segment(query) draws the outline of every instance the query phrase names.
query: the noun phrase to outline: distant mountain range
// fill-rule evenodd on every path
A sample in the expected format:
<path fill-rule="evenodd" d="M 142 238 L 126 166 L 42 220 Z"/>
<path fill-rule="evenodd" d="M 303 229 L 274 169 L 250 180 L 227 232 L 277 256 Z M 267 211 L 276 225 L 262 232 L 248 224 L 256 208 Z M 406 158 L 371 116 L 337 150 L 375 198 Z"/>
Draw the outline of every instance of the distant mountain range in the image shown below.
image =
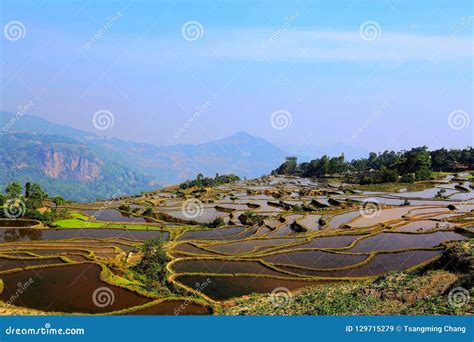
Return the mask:
<path fill-rule="evenodd" d="M 4 188 L 6 184 L 12 181 L 24 182 L 28 181 L 40 183 L 50 195 L 61 195 L 66 198 L 78 201 L 89 201 L 113 196 L 134 194 L 193 178 L 200 172 L 211 177 L 216 173 L 235 173 L 241 177 L 254 178 L 267 174 L 284 160 L 286 154 L 279 148 L 266 140 L 241 132 L 227 138 L 196 145 L 187 145 L 159 146 L 104 137 L 70 127 L 56 124 L 39 117 L 27 115 L 19 117 L 7 112 L 0 112 L 0 187 Z"/>

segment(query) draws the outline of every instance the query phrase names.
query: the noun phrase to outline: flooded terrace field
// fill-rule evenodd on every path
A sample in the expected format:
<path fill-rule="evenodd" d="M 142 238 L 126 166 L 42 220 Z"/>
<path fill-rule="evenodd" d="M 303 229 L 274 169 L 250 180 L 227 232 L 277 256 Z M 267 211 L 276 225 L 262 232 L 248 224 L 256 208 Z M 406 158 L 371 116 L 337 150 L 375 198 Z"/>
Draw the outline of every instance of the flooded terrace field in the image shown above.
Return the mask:
<path fill-rule="evenodd" d="M 18 284 L 32 283 L 30 289 L 14 301 L 13 305 L 48 312 L 137 315 L 212 314 L 220 302 L 254 293 L 268 293 L 282 287 L 292 291 L 306 287 L 349 281 L 371 281 L 390 272 L 415 271 L 434 264 L 453 242 L 466 240 L 471 237 L 474 203 L 458 202 L 452 197 L 458 193 L 455 186 L 444 200 L 433 198 L 434 190 L 401 193 L 363 192 L 347 189 L 346 185 L 281 177 L 269 177 L 257 180 L 245 181 L 197 192 L 183 191 L 180 195 L 162 190 L 152 195 L 134 198 L 136 216 L 116 210 L 121 203 L 114 203 L 114 207 L 99 211 L 93 203 L 88 207 L 72 207 L 78 226 L 85 223 L 93 228 L 74 228 L 74 224 L 59 228 L 39 227 L 35 221 L 9 220 L 0 230 L 0 278 L 5 285 L 0 300 L 9 301 L 18 289 Z M 143 242 L 160 238 L 165 256 L 163 288 L 151 288 L 135 270 L 144 256 Z M 102 307 L 95 305 L 91 298 L 99 287 L 115 299 L 112 304 Z M 193 201 L 195 212 L 186 212 L 186 201 Z M 146 210 L 154 217 L 149 219 L 141 215 Z M 197 214 L 198 219 L 177 221 Z M 367 211 L 365 203 L 371 203 L 372 209 Z M 157 213 L 167 213 L 163 216 L 153 216 Z"/>

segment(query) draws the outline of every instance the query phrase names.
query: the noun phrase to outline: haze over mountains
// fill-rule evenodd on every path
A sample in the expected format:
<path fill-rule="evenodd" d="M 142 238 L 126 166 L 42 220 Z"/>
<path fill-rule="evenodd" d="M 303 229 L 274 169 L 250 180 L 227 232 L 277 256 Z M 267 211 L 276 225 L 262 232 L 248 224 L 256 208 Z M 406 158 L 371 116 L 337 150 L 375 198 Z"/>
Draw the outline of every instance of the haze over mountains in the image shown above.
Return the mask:
<path fill-rule="evenodd" d="M 12 113 L 0 112 L 1 141 L 0 176 L 0 186 L 4 187 L 9 181 L 38 182 L 52 195 L 58 194 L 72 200 L 87 201 L 121 195 L 133 194 L 193 178 L 199 173 L 212 176 L 216 173 L 234 173 L 242 177 L 252 178 L 267 174 L 284 160 L 286 153 L 268 141 L 242 132 L 237 133 L 227 138 L 196 145 L 182 145 L 160 146 L 102 137 L 96 134 L 57 124 L 35 116 L 25 115 L 18 118 Z"/>

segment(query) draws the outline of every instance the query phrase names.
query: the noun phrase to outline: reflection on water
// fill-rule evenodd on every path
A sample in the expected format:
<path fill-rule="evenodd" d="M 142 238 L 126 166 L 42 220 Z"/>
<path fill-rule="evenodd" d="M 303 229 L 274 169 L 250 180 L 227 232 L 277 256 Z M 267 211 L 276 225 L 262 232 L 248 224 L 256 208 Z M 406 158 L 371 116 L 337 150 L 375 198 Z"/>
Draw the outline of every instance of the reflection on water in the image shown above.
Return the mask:
<path fill-rule="evenodd" d="M 122 237 L 128 239 L 140 241 L 155 238 L 159 238 L 168 239 L 169 233 L 165 231 L 155 230 L 137 230 L 115 229 L 109 229 L 101 228 L 95 229 L 91 228 L 85 229 L 74 229 L 76 228 L 61 229 L 45 228 L 47 229 L 25 228 L 10 228 L 6 229 L 0 229 L 0 242 L 14 242 L 25 241 L 48 240 L 58 240 L 85 237 L 83 238 L 118 238 Z"/>

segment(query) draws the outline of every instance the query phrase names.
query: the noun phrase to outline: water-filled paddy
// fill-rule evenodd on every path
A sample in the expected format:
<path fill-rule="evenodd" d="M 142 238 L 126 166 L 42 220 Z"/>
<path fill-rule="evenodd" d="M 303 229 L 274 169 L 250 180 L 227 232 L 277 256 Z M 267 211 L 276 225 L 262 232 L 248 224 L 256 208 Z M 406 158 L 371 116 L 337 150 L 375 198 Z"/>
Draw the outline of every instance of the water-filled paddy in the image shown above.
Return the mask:
<path fill-rule="evenodd" d="M 192 288 L 198 283 L 200 284 L 205 283 L 208 285 L 201 291 L 211 298 L 217 300 L 225 300 L 230 298 L 243 296 L 253 293 L 268 293 L 279 287 L 284 287 L 290 290 L 323 283 L 320 281 L 310 281 L 294 280 L 241 276 L 234 277 L 204 276 L 187 276 L 185 275 L 176 277 L 178 281 Z M 212 280 L 209 282 L 206 280 L 208 279 Z"/>
<path fill-rule="evenodd" d="M 23 268 L 31 266 L 45 265 L 54 264 L 60 264 L 65 262 L 59 258 L 39 259 L 10 259 L 0 257 L 0 271 L 4 271 L 19 268 Z"/>
<path fill-rule="evenodd" d="M 397 225 L 394 229 L 394 231 L 401 232 L 411 232 L 415 233 L 420 232 L 427 232 L 432 230 L 453 228 L 455 225 L 451 223 L 429 220 L 418 220 L 414 221 L 406 222 L 401 225 Z"/>
<path fill-rule="evenodd" d="M 432 248 L 440 245 L 444 241 L 457 241 L 466 239 L 466 237 L 457 233 L 447 231 L 449 232 L 442 232 L 415 234 L 389 233 L 382 233 L 362 239 L 352 248 L 348 251 L 352 252 L 365 253 L 373 251 L 387 251 L 407 249 L 418 248 Z"/>
<path fill-rule="evenodd" d="M 343 225 L 348 223 L 357 217 L 361 215 L 359 211 L 353 211 L 351 212 L 345 213 L 337 215 L 336 215 L 330 220 L 328 224 L 328 228 L 338 228 Z"/>
<path fill-rule="evenodd" d="M 309 242 L 298 246 L 298 248 L 326 248 L 324 249 L 339 248 L 348 246 L 356 239 L 361 237 L 361 235 L 333 235 L 335 236 L 319 237 L 315 237 Z"/>
<path fill-rule="evenodd" d="M 178 241 L 191 240 L 197 240 L 218 239 L 224 237 L 240 234 L 249 228 L 245 226 L 235 226 L 237 227 L 223 228 L 216 229 L 210 230 L 198 230 L 188 231 L 181 235 L 178 239 Z"/>
<path fill-rule="evenodd" d="M 193 254 L 202 255 L 213 255 L 213 253 L 206 251 L 188 243 L 181 243 L 177 245 L 176 245 L 173 250 L 175 252 L 181 252 Z"/>
<path fill-rule="evenodd" d="M 263 257 L 261 259 L 267 262 L 275 264 L 294 265 L 308 268 L 319 269 L 324 269 L 341 268 L 359 263 L 365 260 L 369 256 L 365 255 L 358 255 L 342 254 L 330 253 L 322 251 L 294 251 L 292 252 L 281 253 Z"/>
<path fill-rule="evenodd" d="M 83 210 L 84 214 L 94 217 L 97 221 L 116 222 L 132 222 L 141 223 L 154 222 L 147 218 L 135 216 L 131 214 L 125 213 L 118 210 L 112 209 L 105 209 L 103 210 L 100 209 L 96 210 Z"/>
<path fill-rule="evenodd" d="M 402 271 L 428 261 L 436 257 L 441 255 L 442 251 L 438 250 L 432 251 L 408 251 L 397 253 L 377 254 L 373 260 L 368 263 L 356 268 L 336 271 L 313 271 L 288 267 L 279 267 L 280 269 L 304 276 L 321 277 L 367 277 L 378 276 L 388 272 L 398 271 Z"/>
<path fill-rule="evenodd" d="M 96 238 L 100 239 L 105 238 L 125 238 L 127 239 L 141 241 L 154 238 L 159 238 L 168 239 L 169 233 L 165 231 L 156 230 L 116 229 L 94 228 L 83 229 L 73 228 L 62 229 L 46 228 L 44 229 L 28 228 L 0 229 L 0 242 L 14 242 L 25 241 L 48 240 L 60 240 L 84 237 L 89 238 Z"/>
<path fill-rule="evenodd" d="M 15 297 L 19 284 L 30 284 L 27 290 L 22 293 L 12 304 L 16 305 L 46 311 L 76 313 L 101 313 L 114 311 L 144 304 L 152 300 L 122 288 L 104 283 L 99 278 L 100 266 L 93 264 L 78 264 L 69 266 L 53 267 L 0 275 L 4 283 L 4 290 L 0 295 L 1 300 L 8 301 Z M 103 293 L 111 291 L 113 298 L 108 305 L 101 307 L 94 304 L 93 298 L 94 292 L 100 288 L 106 288 Z"/>
<path fill-rule="evenodd" d="M 218 260 L 199 259 L 197 260 L 184 260 L 173 264 L 172 269 L 177 273 L 203 273 L 226 274 L 263 274 L 273 276 L 285 276 L 285 275 L 265 266 L 259 262 L 253 261 Z"/>
<path fill-rule="evenodd" d="M 381 223 L 398 219 L 412 210 L 416 207 L 410 207 L 400 207 L 396 208 L 384 209 L 380 210 L 380 212 L 375 215 L 370 215 L 363 217 L 357 219 L 351 223 L 351 227 L 366 227 L 375 225 Z"/>
<path fill-rule="evenodd" d="M 257 248 L 270 248 L 297 242 L 302 242 L 305 240 L 299 239 L 288 238 L 290 239 L 255 239 L 244 241 L 238 241 L 236 242 L 217 245 L 209 245 L 205 247 L 211 250 L 217 252 L 228 254 L 236 254 L 247 253 Z"/>

